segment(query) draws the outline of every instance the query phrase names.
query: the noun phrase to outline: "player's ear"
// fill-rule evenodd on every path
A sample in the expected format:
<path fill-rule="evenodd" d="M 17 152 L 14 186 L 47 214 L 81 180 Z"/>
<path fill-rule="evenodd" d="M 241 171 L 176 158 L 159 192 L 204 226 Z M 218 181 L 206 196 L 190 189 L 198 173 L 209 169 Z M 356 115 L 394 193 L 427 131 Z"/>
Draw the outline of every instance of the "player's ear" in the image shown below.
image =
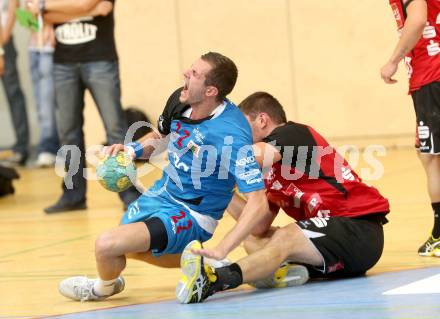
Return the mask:
<path fill-rule="evenodd" d="M 267 114 L 265 113 L 260 113 L 258 117 L 259 117 L 260 126 L 261 128 L 265 128 L 268 124 L 269 119 Z"/>
<path fill-rule="evenodd" d="M 218 93 L 218 89 L 215 87 L 213 86 L 209 86 L 207 87 L 205 92 L 206 96 L 213 97 L 217 97 Z"/>

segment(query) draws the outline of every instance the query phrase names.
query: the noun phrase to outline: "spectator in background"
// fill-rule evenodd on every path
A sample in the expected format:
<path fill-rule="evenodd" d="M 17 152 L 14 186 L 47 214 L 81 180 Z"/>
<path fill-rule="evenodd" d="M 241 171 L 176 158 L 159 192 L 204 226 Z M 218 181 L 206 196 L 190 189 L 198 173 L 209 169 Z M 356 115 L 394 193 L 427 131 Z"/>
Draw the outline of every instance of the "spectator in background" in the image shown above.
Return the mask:
<path fill-rule="evenodd" d="M 30 67 L 35 101 L 37 108 L 38 118 L 40 130 L 40 138 L 37 162 L 37 166 L 42 167 L 49 167 L 54 165 L 57 152 L 59 148 L 59 141 L 55 118 L 55 100 L 53 70 L 53 56 L 55 41 L 53 26 L 51 24 L 43 23 L 38 32 L 32 32 L 29 48 Z"/>
<path fill-rule="evenodd" d="M 15 21 L 15 11 L 18 6 L 18 0 L 0 0 L 0 10 L 2 26 L 2 43 L 4 50 L 4 71 L 2 77 L 2 82 L 9 106 L 16 137 L 16 142 L 13 148 L 13 152 L 11 156 L 4 160 L 12 165 L 24 165 L 29 154 L 29 130 L 25 98 L 21 87 L 16 63 L 17 57 L 17 53 L 14 44 L 12 33 Z"/>
<path fill-rule="evenodd" d="M 118 59 L 114 36 L 114 18 L 113 9 L 114 1 L 84 0 L 80 1 L 72 0 L 28 0 L 27 5 L 28 9 L 35 14 L 44 13 L 45 22 L 54 24 L 56 42 L 54 54 L 54 69 L 55 91 L 57 108 L 56 117 L 59 136 L 62 145 L 77 145 L 81 152 L 78 172 L 72 176 L 73 188 L 68 189 L 64 182 L 62 196 L 55 204 L 45 209 L 45 213 L 55 213 L 86 208 L 86 181 L 83 175 L 83 169 L 85 165 L 85 148 L 83 127 L 84 119 L 83 114 L 85 89 L 89 90 L 99 110 L 107 135 L 107 141 L 111 144 L 123 143 L 126 129 L 126 124 L 123 109 L 122 111 Z M 119 194 L 126 207 L 140 195 L 133 186 L 124 192 Z M 67 154 L 66 164 L 69 168 L 73 154 Z"/>

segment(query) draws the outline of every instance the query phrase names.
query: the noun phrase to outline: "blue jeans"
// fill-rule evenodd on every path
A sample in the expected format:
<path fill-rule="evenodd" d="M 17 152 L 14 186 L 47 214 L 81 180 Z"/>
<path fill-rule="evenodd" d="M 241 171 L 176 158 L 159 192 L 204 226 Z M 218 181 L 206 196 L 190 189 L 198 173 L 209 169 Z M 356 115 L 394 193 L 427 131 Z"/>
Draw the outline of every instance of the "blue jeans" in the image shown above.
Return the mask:
<path fill-rule="evenodd" d="M 14 151 L 22 154 L 27 158 L 29 143 L 29 130 L 28 121 L 25 98 L 21 88 L 19 76 L 16 63 L 17 58 L 17 54 L 12 37 L 4 46 L 5 53 L 4 57 L 5 61 L 4 73 L 2 77 L 2 82 L 10 110 L 13 125 L 16 137 L 16 142 L 13 148 Z"/>
<path fill-rule="evenodd" d="M 39 153 L 44 152 L 48 152 L 53 154 L 57 153 L 59 146 L 59 141 L 55 118 L 55 98 L 53 72 L 53 53 L 49 52 L 30 50 L 29 53 L 30 61 L 30 65 L 32 80 L 34 96 L 37 109 L 40 131 Z"/>
<path fill-rule="evenodd" d="M 110 144 L 123 143 L 126 130 L 126 121 L 120 100 L 121 96 L 119 72 L 119 66 L 117 61 L 100 61 L 84 63 L 54 63 L 54 71 L 56 106 L 56 117 L 59 137 L 62 145 L 76 145 L 81 151 L 78 173 L 72 176 L 73 189 L 69 189 L 63 182 L 63 199 L 68 202 L 86 201 L 86 181 L 82 174 L 85 166 L 85 151 L 83 125 L 84 94 L 86 89 L 89 90 L 102 118 L 106 132 L 107 140 Z M 119 194 L 123 201 L 127 204 L 136 199 L 140 194 L 133 187 Z M 71 154 L 67 155 L 66 167 L 70 167 Z"/>

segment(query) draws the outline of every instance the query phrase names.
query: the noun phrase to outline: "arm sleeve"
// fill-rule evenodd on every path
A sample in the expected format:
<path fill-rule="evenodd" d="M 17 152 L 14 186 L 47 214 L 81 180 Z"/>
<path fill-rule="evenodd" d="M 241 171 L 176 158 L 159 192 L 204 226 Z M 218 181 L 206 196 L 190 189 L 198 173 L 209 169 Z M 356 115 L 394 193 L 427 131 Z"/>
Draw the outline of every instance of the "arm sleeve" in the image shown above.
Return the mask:
<path fill-rule="evenodd" d="M 174 116 L 176 115 L 178 107 L 182 105 L 179 99 L 182 88 L 179 88 L 171 94 L 167 101 L 164 109 L 158 120 L 158 129 L 160 133 L 164 135 L 168 135 L 170 133 L 171 123 Z"/>
<path fill-rule="evenodd" d="M 256 161 L 252 146 L 252 139 L 249 133 L 243 136 L 234 136 L 234 142 L 232 147 L 231 158 L 229 169 L 230 173 L 234 176 L 238 189 L 242 193 L 248 193 L 254 191 L 260 190 L 265 188 L 262 174 L 257 162 Z"/>

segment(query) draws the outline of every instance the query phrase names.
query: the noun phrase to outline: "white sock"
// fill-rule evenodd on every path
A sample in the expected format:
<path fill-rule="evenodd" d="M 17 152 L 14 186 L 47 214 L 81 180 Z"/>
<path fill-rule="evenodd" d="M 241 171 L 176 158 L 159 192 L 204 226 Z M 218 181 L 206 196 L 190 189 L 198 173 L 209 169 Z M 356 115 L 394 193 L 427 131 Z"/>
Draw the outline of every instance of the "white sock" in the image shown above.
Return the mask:
<path fill-rule="evenodd" d="M 98 278 L 95 282 L 94 284 L 93 291 L 96 295 L 101 296 L 106 296 L 111 295 L 114 291 L 114 285 L 118 278 L 117 278 L 110 280 L 102 280 Z"/>

